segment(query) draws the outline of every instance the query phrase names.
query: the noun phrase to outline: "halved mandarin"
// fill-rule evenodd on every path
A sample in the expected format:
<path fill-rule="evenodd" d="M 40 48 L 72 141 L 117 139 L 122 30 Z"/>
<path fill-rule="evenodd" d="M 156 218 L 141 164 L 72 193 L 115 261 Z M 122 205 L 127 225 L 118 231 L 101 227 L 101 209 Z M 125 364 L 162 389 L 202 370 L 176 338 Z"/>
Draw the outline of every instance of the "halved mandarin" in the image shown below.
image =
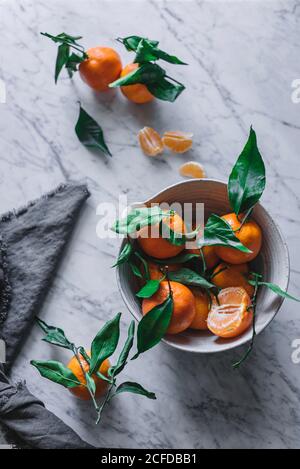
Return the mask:
<path fill-rule="evenodd" d="M 180 175 L 184 177 L 195 178 L 205 178 L 206 176 L 205 171 L 202 165 L 199 163 L 195 161 L 190 161 L 181 165 L 179 169 Z"/>
<path fill-rule="evenodd" d="M 239 335 L 249 328 L 253 320 L 253 312 L 251 308 L 251 301 L 249 296 L 245 289 L 240 287 L 230 287 L 224 289 L 218 294 L 218 303 L 215 297 L 213 300 L 211 309 L 208 315 L 207 324 L 209 330 L 216 335 L 223 338 L 231 338 Z"/>
<path fill-rule="evenodd" d="M 192 141 L 193 135 L 194 134 L 185 132 L 177 131 L 168 131 L 170 132 L 165 132 L 162 138 L 163 145 L 172 151 L 176 153 L 184 153 L 189 150 L 192 146 L 193 140 Z"/>
<path fill-rule="evenodd" d="M 139 131 L 138 136 L 140 146 L 145 154 L 149 156 L 157 156 L 157 155 L 162 153 L 164 148 L 163 145 L 162 140 L 159 134 L 153 128 L 149 127 L 145 127 Z"/>

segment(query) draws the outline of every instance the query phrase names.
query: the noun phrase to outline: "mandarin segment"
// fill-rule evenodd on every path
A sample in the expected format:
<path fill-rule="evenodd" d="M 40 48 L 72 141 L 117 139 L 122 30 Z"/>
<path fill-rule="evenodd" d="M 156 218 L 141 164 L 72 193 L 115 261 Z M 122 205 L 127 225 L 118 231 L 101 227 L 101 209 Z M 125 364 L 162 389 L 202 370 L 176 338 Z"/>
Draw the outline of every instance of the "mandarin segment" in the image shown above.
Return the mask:
<path fill-rule="evenodd" d="M 240 335 L 249 328 L 253 320 L 253 312 L 251 308 L 251 301 L 249 296 L 245 289 L 240 287 L 230 287 L 222 290 L 218 295 L 218 300 L 213 298 L 211 310 L 208 315 L 207 324 L 209 330 L 216 335 L 223 338 L 232 338 Z"/>
<path fill-rule="evenodd" d="M 164 133 L 162 139 L 164 146 L 171 150 L 172 152 L 179 153 L 184 153 L 188 151 L 192 146 L 193 142 L 192 137 L 193 139 L 193 135 L 194 134 L 185 132 L 177 131 L 169 131 Z"/>
<path fill-rule="evenodd" d="M 157 155 L 162 153 L 163 151 L 163 144 L 160 135 L 153 128 L 149 127 L 145 127 L 139 131 L 138 136 L 139 143 L 141 148 L 146 155 L 151 156 L 157 156 Z"/>
<path fill-rule="evenodd" d="M 199 178 L 199 179 L 207 177 L 204 169 L 202 165 L 199 163 L 195 161 L 190 161 L 181 165 L 179 169 L 180 175 L 184 177 L 195 178 Z"/>
<path fill-rule="evenodd" d="M 189 288 L 177 282 L 171 281 L 170 284 L 173 300 L 173 310 L 171 320 L 167 332 L 169 334 L 177 334 L 187 329 L 191 324 L 196 314 L 195 299 L 193 294 Z M 155 307 L 165 301 L 169 294 L 169 285 L 167 281 L 162 281 L 159 290 L 150 298 L 144 299 L 142 303 L 142 312 L 144 316 Z"/>

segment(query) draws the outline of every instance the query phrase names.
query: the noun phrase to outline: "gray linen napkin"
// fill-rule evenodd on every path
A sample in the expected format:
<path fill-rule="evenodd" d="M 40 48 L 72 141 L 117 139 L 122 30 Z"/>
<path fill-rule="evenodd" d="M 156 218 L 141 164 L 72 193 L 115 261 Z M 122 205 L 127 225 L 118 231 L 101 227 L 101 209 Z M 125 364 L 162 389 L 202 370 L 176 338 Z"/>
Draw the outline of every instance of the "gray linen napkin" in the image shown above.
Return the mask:
<path fill-rule="evenodd" d="M 0 422 L 13 431 L 30 447 L 45 449 L 50 448 L 93 448 L 85 442 L 69 427 L 45 408 L 42 402 L 29 393 L 24 383 L 12 385 L 4 372 L 10 369 L 26 334 L 39 310 L 50 286 L 66 244 L 71 234 L 84 201 L 90 196 L 86 186 L 69 184 L 60 186 L 52 192 L 16 211 L 10 212 L 0 217 L 0 337 L 6 342 L 7 360 L 4 366 L 0 365 Z"/>

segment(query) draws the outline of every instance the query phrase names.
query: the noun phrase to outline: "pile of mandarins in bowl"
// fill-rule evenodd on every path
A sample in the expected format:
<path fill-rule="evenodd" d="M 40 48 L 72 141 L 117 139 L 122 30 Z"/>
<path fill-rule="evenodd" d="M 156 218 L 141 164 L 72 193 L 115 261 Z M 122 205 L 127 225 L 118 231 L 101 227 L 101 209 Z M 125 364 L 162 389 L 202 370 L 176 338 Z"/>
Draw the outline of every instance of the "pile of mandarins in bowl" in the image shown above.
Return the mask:
<path fill-rule="evenodd" d="M 218 246 L 206 246 L 202 248 L 188 249 L 187 252 L 199 255 L 192 261 L 195 270 L 203 271 L 203 262 L 211 283 L 217 287 L 218 295 L 213 294 L 210 290 L 198 287 L 185 285 L 177 281 L 171 281 L 173 273 L 181 269 L 182 265 L 175 263 L 165 266 L 162 259 L 171 259 L 184 252 L 185 246 L 171 244 L 168 239 L 161 236 L 153 237 L 147 235 L 148 226 L 138 231 L 137 242 L 145 256 L 161 260 L 159 264 L 153 262 L 149 263 L 150 280 L 161 280 L 159 289 L 152 297 L 142 299 L 142 312 L 144 316 L 155 307 L 163 302 L 171 290 L 173 301 L 173 312 L 167 332 L 169 334 L 177 334 L 189 328 L 199 330 L 208 330 L 217 336 L 224 338 L 231 338 L 242 334 L 251 324 L 253 320 L 253 311 L 251 307 L 251 299 L 255 289 L 248 281 L 250 277 L 250 271 L 248 263 L 258 256 L 262 242 L 262 233 L 260 228 L 254 220 L 248 219 L 243 223 L 243 214 L 239 217 L 232 212 L 222 217 L 231 227 L 237 238 L 252 252 L 242 252 L 230 247 Z M 184 234 L 187 230 L 184 222 L 178 214 L 174 213 L 171 217 L 167 217 L 164 221 L 174 233 Z"/>

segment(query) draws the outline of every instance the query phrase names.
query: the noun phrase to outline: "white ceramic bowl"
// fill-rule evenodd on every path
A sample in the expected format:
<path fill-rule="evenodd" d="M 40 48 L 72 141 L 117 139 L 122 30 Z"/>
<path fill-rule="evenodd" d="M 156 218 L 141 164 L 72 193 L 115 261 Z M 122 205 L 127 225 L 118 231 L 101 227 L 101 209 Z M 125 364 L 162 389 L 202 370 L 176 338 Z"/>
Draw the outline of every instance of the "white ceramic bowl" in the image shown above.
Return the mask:
<path fill-rule="evenodd" d="M 258 203 L 255 207 L 252 216 L 262 229 L 263 233 L 263 243 L 261 251 L 254 263 L 263 273 L 265 281 L 277 284 L 286 292 L 289 281 L 289 259 L 288 248 L 278 227 L 266 210 Z M 205 209 L 205 219 L 212 213 L 222 215 L 231 211 L 229 205 L 227 194 L 227 185 L 220 181 L 209 179 L 192 179 L 168 187 L 143 203 L 147 204 L 167 202 L 171 204 L 175 202 L 188 203 L 203 202 Z M 252 333 L 251 328 L 241 336 L 231 339 L 221 339 L 205 331 L 187 330 L 177 335 L 168 335 L 163 339 L 165 343 L 180 350 L 198 353 L 211 353 L 220 352 L 234 348 L 243 344 L 251 339 Z M 135 295 L 137 288 L 136 280 L 127 264 L 123 264 L 117 268 L 117 279 L 119 288 L 125 304 L 136 320 L 141 320 L 141 302 Z M 265 287 L 261 287 L 257 299 L 257 309 L 256 330 L 258 334 L 272 321 L 284 300 Z"/>

